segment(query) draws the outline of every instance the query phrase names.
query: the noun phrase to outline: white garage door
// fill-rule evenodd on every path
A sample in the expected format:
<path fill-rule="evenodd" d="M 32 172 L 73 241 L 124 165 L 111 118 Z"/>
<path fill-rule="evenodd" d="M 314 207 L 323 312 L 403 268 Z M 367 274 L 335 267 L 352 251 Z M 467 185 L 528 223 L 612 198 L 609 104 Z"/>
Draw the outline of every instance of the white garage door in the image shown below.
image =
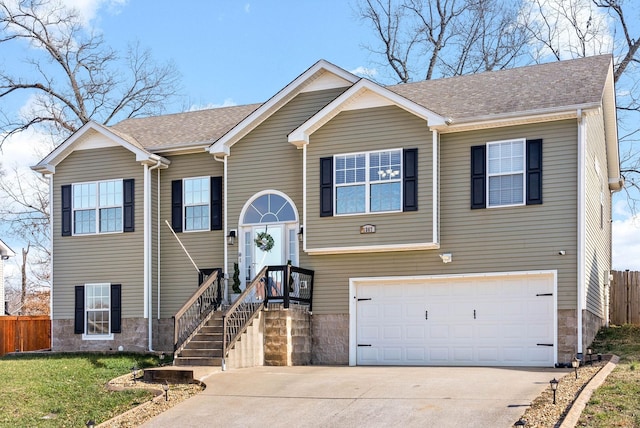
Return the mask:
<path fill-rule="evenodd" d="M 468 365 L 491 366 L 553 366 L 555 353 L 554 340 L 554 275 L 527 275 L 482 276 L 458 278 L 410 280 L 364 281 L 355 284 L 356 320 L 356 365 Z"/>

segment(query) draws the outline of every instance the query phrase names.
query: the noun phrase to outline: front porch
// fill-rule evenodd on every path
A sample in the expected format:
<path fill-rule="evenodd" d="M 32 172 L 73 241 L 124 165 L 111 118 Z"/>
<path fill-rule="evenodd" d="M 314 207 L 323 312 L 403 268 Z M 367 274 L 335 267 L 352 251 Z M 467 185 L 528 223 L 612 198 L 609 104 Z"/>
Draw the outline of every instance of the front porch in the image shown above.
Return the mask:
<path fill-rule="evenodd" d="M 289 265 L 264 267 L 233 302 L 225 301 L 222 296 L 222 273 L 220 269 L 215 270 L 173 317 L 174 331 L 174 365 L 183 366 L 205 365 L 235 368 L 263 365 L 306 365 L 311 363 L 311 328 L 313 280 L 313 271 Z"/>

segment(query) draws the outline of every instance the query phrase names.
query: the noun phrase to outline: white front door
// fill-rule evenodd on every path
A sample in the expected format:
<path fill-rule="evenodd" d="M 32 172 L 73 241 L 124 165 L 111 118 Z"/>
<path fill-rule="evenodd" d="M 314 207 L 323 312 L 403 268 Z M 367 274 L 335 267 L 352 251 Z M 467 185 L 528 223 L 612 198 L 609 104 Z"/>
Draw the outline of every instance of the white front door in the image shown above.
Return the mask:
<path fill-rule="evenodd" d="M 258 193 L 246 203 L 242 211 L 239 224 L 240 232 L 239 263 L 245 285 L 251 282 L 264 266 L 270 266 L 285 265 L 289 259 L 293 265 L 297 265 L 298 259 L 299 244 L 297 236 L 299 225 L 297 211 L 292 201 L 283 193 L 272 190 Z M 273 241 L 273 246 L 268 252 L 259 248 L 255 241 L 261 233 L 267 233 Z"/>
<path fill-rule="evenodd" d="M 252 265 L 251 278 L 254 278 L 261 269 L 265 266 L 269 266 L 282 265 L 286 264 L 285 255 L 286 244 L 284 230 L 284 225 L 280 224 L 273 224 L 269 225 L 265 225 L 253 226 L 251 235 L 253 252 L 252 258 L 253 262 Z M 273 247 L 270 251 L 263 251 L 255 243 L 259 233 L 267 232 L 272 237 L 274 242 Z"/>

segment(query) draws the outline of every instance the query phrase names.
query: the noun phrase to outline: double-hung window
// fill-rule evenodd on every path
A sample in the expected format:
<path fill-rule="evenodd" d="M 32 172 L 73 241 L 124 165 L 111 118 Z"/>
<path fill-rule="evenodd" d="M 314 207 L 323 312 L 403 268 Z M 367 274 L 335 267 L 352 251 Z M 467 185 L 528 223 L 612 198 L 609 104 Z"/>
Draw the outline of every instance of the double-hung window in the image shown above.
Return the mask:
<path fill-rule="evenodd" d="M 539 205 L 543 203 L 543 140 L 518 138 L 509 140 L 497 141 L 471 147 L 471 156 L 470 161 L 471 171 L 471 209 L 477 209 L 529 205 Z"/>
<path fill-rule="evenodd" d="M 85 289 L 86 335 L 91 336 L 104 336 L 110 334 L 110 284 L 86 284 Z"/>
<path fill-rule="evenodd" d="M 73 184 L 72 190 L 73 196 L 73 230 L 76 235 L 102 233 L 123 232 L 123 180 L 118 180 L 112 180 Z"/>
<path fill-rule="evenodd" d="M 525 139 L 519 139 L 517 140 L 503 141 L 487 143 L 487 150 L 488 206 L 491 207 L 517 205 L 523 205 L 525 201 Z"/>
<path fill-rule="evenodd" d="M 121 333 L 122 293 L 122 285 L 109 283 L 89 283 L 87 284 L 75 286 L 74 319 L 74 334 L 82 334 L 83 339 L 88 340 L 113 340 L 113 333 Z"/>
<path fill-rule="evenodd" d="M 197 178 L 188 178 L 184 179 L 184 230 L 189 231 L 210 230 L 210 177 L 199 177 Z"/>
<path fill-rule="evenodd" d="M 359 153 L 334 156 L 335 174 L 335 215 L 383 212 L 396 212 L 402 210 L 402 149 Z"/>

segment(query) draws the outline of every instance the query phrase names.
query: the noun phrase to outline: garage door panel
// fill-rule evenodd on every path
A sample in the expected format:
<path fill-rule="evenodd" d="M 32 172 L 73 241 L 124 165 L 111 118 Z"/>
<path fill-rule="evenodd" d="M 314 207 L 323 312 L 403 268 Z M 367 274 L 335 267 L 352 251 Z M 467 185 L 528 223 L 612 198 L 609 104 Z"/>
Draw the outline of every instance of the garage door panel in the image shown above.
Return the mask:
<path fill-rule="evenodd" d="M 472 347 L 454 347 L 452 351 L 453 357 L 453 363 L 469 363 L 473 362 L 474 353 Z"/>
<path fill-rule="evenodd" d="M 496 363 L 500 361 L 500 349 L 497 347 L 479 347 L 477 357 L 479 362 L 484 363 Z"/>
<path fill-rule="evenodd" d="M 537 346 L 537 344 L 552 344 L 554 336 L 554 296 L 536 296 L 553 293 L 553 275 L 524 275 L 506 278 L 496 277 L 442 279 L 408 283 L 390 281 L 374 284 L 360 283 L 356 289 L 357 297 L 367 299 L 356 303 L 356 342 L 372 346 L 357 347 L 356 364 L 371 364 L 414 365 L 427 364 L 444 365 L 451 364 L 478 365 L 553 366 L 554 346 Z"/>
<path fill-rule="evenodd" d="M 425 359 L 426 351 L 424 347 L 406 347 L 406 357 L 408 362 L 412 362 L 417 364 L 421 364 Z"/>
<path fill-rule="evenodd" d="M 400 326 L 386 326 L 383 330 L 383 335 L 381 339 L 384 341 L 392 341 L 396 340 L 398 341 L 402 339 L 403 337 L 403 328 Z"/>

